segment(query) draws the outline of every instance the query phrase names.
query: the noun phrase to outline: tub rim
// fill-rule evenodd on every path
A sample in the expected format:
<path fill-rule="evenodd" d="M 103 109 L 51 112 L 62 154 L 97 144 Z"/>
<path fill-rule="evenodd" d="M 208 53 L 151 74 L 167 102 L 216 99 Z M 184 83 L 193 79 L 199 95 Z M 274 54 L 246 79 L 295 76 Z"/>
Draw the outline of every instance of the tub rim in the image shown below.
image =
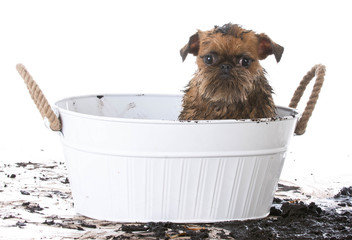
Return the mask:
<path fill-rule="evenodd" d="M 291 115 L 275 118 L 243 119 L 232 119 L 210 120 L 178 120 L 156 119 L 146 119 L 126 118 L 116 117 L 100 116 L 77 112 L 63 108 L 58 106 L 59 103 L 75 99 L 92 98 L 96 98 L 100 96 L 105 97 L 115 97 L 113 96 L 130 97 L 175 97 L 182 98 L 183 94 L 133 94 L 131 93 L 113 94 L 91 94 L 68 97 L 59 100 L 54 103 L 54 107 L 61 115 L 61 112 L 65 114 L 83 118 L 102 121 L 117 122 L 125 123 L 154 124 L 188 124 L 192 125 L 197 124 L 223 124 L 254 123 L 258 123 L 279 122 L 285 120 L 289 120 L 301 117 L 301 113 L 297 109 L 279 105 L 275 105 L 277 109 L 282 109 L 286 110 L 291 111 Z"/>

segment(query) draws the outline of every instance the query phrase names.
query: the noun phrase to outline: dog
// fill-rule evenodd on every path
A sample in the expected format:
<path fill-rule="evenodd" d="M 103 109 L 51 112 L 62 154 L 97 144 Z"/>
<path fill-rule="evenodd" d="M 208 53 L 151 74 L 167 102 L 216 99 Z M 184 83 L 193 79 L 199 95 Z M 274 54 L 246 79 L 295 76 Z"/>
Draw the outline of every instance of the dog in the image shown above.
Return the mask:
<path fill-rule="evenodd" d="M 274 42 L 264 33 L 258 34 L 250 30 L 243 29 L 240 25 L 229 23 L 221 27 L 217 26 L 208 31 L 198 31 L 189 38 L 189 42 L 179 51 L 184 62 L 188 54 L 192 54 L 197 57 L 196 61 L 198 68 L 194 76 L 186 87 L 184 93 L 181 112 L 179 116 L 179 120 L 204 120 L 227 119 L 249 119 L 272 118 L 276 118 L 276 108 L 272 97 L 273 91 L 265 76 L 266 72 L 258 61 L 264 59 L 268 56 L 273 54 L 279 63 L 285 48 Z"/>

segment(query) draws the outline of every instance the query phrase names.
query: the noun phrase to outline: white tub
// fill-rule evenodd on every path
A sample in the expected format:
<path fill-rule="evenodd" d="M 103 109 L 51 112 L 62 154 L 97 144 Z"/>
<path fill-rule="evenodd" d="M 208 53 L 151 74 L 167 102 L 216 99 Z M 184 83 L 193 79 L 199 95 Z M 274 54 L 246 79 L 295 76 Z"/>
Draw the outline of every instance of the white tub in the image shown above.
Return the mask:
<path fill-rule="evenodd" d="M 62 143 L 67 162 L 75 209 L 78 213 L 92 218 L 122 222 L 139 222 L 160 221 L 183 222 L 211 222 L 262 218 L 268 215 L 284 162 L 286 152 L 298 118 L 298 111 L 285 107 L 278 107 L 279 120 L 264 119 L 260 121 L 245 120 L 181 121 L 177 120 L 181 107 L 182 96 L 166 95 L 107 95 L 76 97 L 65 99 L 56 103 L 62 124 Z"/>

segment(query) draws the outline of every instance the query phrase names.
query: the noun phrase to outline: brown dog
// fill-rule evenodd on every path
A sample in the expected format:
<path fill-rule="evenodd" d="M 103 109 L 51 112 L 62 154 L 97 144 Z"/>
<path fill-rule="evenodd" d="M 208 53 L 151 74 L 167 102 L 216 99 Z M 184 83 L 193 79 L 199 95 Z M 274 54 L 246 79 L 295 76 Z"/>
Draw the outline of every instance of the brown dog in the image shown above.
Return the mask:
<path fill-rule="evenodd" d="M 183 61 L 189 53 L 197 56 L 198 71 L 188 85 L 183 98 L 183 108 L 178 119 L 183 120 L 239 119 L 275 118 L 276 114 L 276 110 L 272 97 L 272 89 L 265 77 L 265 71 L 258 61 L 264 59 L 269 55 L 274 54 L 277 62 L 280 61 L 284 48 L 274 42 L 266 34 L 257 34 L 252 31 L 245 30 L 238 25 L 229 23 L 221 27 L 215 26 L 214 29 L 207 31 L 199 31 L 191 36 L 188 43 L 180 51 Z"/>

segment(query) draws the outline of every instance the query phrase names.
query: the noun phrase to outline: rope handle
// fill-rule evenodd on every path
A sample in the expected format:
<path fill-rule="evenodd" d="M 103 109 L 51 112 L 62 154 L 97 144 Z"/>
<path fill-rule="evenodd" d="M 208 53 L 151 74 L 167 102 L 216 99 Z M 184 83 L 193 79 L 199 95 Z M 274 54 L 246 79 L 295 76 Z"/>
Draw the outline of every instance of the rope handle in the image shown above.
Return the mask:
<path fill-rule="evenodd" d="M 50 128 L 54 131 L 60 131 L 62 127 L 61 122 L 57 115 L 54 112 L 48 102 L 43 93 L 37 84 L 27 70 L 24 65 L 20 64 L 16 64 L 16 68 L 19 73 L 24 80 L 25 84 L 26 84 L 30 94 L 39 111 L 41 114 L 42 118 L 47 118 L 50 124 Z"/>
<path fill-rule="evenodd" d="M 304 76 L 294 94 L 289 105 L 292 108 L 296 108 L 307 86 L 314 77 L 316 77 L 315 83 L 311 94 L 304 111 L 296 126 L 295 131 L 296 135 L 300 135 L 304 134 L 309 120 L 311 116 L 317 102 L 319 95 L 321 89 L 323 84 L 326 68 L 323 64 L 317 64 Z"/>

